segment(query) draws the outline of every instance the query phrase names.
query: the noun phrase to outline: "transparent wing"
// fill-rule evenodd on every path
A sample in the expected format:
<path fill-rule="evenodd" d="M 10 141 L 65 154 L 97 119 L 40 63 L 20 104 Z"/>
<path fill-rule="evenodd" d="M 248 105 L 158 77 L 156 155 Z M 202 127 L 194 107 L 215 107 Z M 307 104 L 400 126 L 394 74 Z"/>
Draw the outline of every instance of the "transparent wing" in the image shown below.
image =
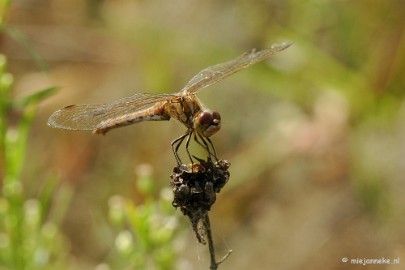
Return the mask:
<path fill-rule="evenodd" d="M 176 96 L 175 95 L 167 94 L 152 94 L 138 93 L 129 97 L 123 98 L 112 103 L 107 104 L 71 105 L 57 111 L 52 114 L 48 120 L 48 125 L 52 127 L 71 130 L 93 130 L 103 121 L 113 118 L 131 113 L 148 108 L 159 102 L 166 101 Z"/>
<path fill-rule="evenodd" d="M 185 92 L 194 93 L 227 77 L 258 62 L 262 61 L 269 58 L 276 53 L 285 49 L 292 45 L 292 42 L 283 42 L 285 43 L 276 44 L 272 45 L 270 49 L 267 49 L 259 51 L 251 50 L 232 60 L 227 62 L 211 66 L 204 69 L 194 76 L 180 92 Z"/>

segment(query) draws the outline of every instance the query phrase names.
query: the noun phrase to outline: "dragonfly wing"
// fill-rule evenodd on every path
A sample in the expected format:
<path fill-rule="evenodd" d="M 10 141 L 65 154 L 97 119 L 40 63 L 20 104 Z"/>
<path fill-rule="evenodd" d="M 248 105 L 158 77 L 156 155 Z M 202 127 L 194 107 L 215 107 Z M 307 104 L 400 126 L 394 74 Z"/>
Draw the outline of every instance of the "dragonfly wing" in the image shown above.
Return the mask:
<path fill-rule="evenodd" d="M 232 60 L 227 62 L 214 65 L 206 68 L 201 71 L 190 80 L 187 84 L 181 91 L 182 92 L 194 93 L 227 77 L 258 62 L 262 61 L 269 58 L 276 53 L 285 49 L 292 45 L 292 42 L 283 42 L 285 43 L 276 44 L 272 45 L 270 49 L 267 49 L 259 51 L 251 50 Z"/>
<path fill-rule="evenodd" d="M 128 97 L 124 98 L 108 104 L 70 105 L 53 113 L 48 120 L 48 125 L 52 127 L 71 130 L 95 130 L 99 124 L 104 121 L 152 107 L 154 104 L 171 99 L 175 95 L 165 94 L 152 94 L 138 93 Z"/>

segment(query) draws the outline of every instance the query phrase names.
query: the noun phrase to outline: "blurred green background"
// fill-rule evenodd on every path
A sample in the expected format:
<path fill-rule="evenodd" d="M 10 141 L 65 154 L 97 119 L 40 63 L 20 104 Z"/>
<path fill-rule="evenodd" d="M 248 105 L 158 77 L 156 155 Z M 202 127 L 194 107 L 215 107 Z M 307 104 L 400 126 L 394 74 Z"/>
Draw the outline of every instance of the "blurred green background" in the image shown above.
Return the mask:
<path fill-rule="evenodd" d="M 294 45 L 266 62 L 255 65 L 201 92 L 199 96 L 208 107 L 222 114 L 222 130 L 212 138 L 219 156 L 231 162 L 231 177 L 210 213 L 218 257 L 233 249 L 233 253 L 219 269 L 351 269 L 359 266 L 342 262 L 342 258 L 400 258 L 400 265 L 368 265 L 366 269 L 403 269 L 405 262 L 405 198 L 403 194 L 405 186 L 405 75 L 405 1 L 381 1 L 297 1 L 212 1 L 59 0 L 49 1 L 20 0 L 2 3 L 1 16 L 0 52 L 7 60 L 7 72 L 15 78 L 9 100 L 23 99 L 39 90 L 60 87 L 57 92 L 36 105 L 36 115 L 29 129 L 21 174 L 9 182 L 22 183 L 17 200 L 10 193 L 6 178 L 2 179 L 0 242 L 0 269 L 108 269 L 209 269 L 208 248 L 197 243 L 187 219 L 171 209 L 167 191 L 170 173 L 175 163 L 169 143 L 184 132 L 184 127 L 176 121 L 143 123 L 112 131 L 105 136 L 96 136 L 88 132 L 70 132 L 46 127 L 47 119 L 53 111 L 70 104 L 109 102 L 136 92 L 171 93 L 180 90 L 192 76 L 205 67 L 231 59 L 252 48 L 262 49 L 284 40 L 294 41 Z M 38 243 L 44 230 L 54 244 L 36 247 L 23 266 L 12 247 L 25 246 L 21 232 L 13 239 L 12 228 L 23 227 L 38 202 L 43 206 L 33 243 Z M 27 111 L 15 106 L 4 111 L 5 138 L 14 132 Z M 1 178 L 7 175 L 7 155 L 2 155 L 0 168 Z M 22 206 L 21 223 L 9 219 Z M 159 237 L 155 240 L 158 230 L 166 227 Z"/>

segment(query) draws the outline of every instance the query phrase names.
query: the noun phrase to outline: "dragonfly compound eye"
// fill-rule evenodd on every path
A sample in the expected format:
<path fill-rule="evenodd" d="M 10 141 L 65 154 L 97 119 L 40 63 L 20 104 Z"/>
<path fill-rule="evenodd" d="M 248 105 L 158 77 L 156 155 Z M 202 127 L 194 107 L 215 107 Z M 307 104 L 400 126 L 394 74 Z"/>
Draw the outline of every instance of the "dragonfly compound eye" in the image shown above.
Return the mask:
<path fill-rule="evenodd" d="M 194 123 L 194 127 L 198 133 L 202 134 L 205 137 L 209 137 L 216 133 L 220 128 L 221 126 L 221 118 L 219 113 L 215 111 L 207 110 L 201 112 L 197 115 Z"/>

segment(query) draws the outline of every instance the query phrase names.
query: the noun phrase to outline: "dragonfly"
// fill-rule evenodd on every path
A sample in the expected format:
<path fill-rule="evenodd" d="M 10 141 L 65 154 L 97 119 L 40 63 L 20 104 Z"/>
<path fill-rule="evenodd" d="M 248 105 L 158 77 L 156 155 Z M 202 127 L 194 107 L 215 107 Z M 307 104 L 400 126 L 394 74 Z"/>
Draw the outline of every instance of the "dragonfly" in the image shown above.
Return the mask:
<path fill-rule="evenodd" d="M 139 93 L 123 98 L 111 103 L 103 104 L 92 104 L 70 105 L 54 112 L 47 121 L 50 127 L 69 130 L 89 130 L 96 134 L 105 134 L 112 129 L 144 121 L 161 121 L 173 118 L 178 120 L 187 128 L 186 132 L 171 143 L 173 153 L 178 164 L 182 162 L 178 154 L 179 147 L 186 140 L 185 146 L 189 159 L 193 162 L 189 149 L 189 145 L 191 137 L 207 151 L 209 158 L 213 157 L 218 160 L 215 149 L 210 137 L 219 131 L 221 127 L 221 115 L 216 111 L 210 110 L 197 98 L 196 93 L 203 89 L 224 79 L 229 76 L 254 64 L 267 59 L 277 53 L 286 49 L 291 46 L 293 42 L 282 42 L 284 43 L 273 44 L 270 48 L 258 51 L 254 49 L 246 52 L 232 60 L 205 68 L 193 77 L 179 92 L 172 94 L 161 94 Z"/>

